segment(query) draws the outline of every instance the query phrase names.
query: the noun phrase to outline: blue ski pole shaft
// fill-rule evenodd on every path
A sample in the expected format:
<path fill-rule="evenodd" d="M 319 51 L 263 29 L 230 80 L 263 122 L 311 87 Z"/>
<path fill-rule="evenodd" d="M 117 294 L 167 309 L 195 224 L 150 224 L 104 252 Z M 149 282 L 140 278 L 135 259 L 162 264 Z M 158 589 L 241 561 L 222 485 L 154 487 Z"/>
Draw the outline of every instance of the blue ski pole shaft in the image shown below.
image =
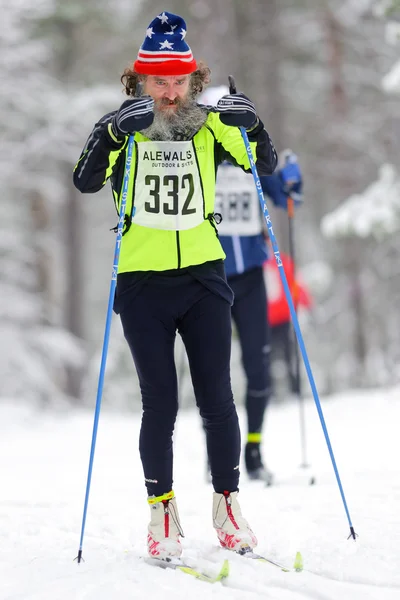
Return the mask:
<path fill-rule="evenodd" d="M 292 298 L 283 266 L 268 209 L 265 201 L 259 176 L 246 130 L 244 127 L 240 127 L 241 134 L 244 142 L 259 199 L 262 212 L 265 220 L 281 279 L 296 335 L 301 352 L 320 420 L 341 496 L 350 528 L 350 537 L 356 538 L 356 534 L 353 527 L 344 492 L 330 440 L 322 410 L 317 390 L 304 343 Z M 233 77 L 229 76 L 230 91 L 231 95 L 236 93 L 236 88 Z"/>
<path fill-rule="evenodd" d="M 104 336 L 97 392 L 94 420 L 89 463 L 81 531 L 79 548 L 77 558 L 78 564 L 82 559 L 82 554 L 83 542 L 87 513 L 91 481 L 95 450 L 102 397 L 106 364 L 108 349 L 113 308 L 117 278 L 120 251 L 125 220 L 126 204 L 130 177 L 130 173 L 134 140 L 134 136 L 130 135 L 128 140 L 122 196 L 119 211 L 119 217 L 112 272 Z"/>

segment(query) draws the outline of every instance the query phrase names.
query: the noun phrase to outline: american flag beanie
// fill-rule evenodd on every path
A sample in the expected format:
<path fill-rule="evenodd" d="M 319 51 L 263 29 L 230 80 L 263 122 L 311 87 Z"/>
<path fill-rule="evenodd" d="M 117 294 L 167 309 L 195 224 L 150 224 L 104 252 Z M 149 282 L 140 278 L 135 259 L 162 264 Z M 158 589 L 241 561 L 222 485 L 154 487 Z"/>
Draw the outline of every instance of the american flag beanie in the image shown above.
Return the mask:
<path fill-rule="evenodd" d="M 176 75 L 183 75 L 191 73 L 197 69 L 197 65 L 190 48 L 185 40 L 186 32 L 186 24 L 183 18 L 168 12 L 164 11 L 155 18 L 149 25 L 146 31 L 146 35 L 143 43 L 139 50 L 137 58 L 133 65 L 134 71 L 141 74 L 165 76 Z"/>

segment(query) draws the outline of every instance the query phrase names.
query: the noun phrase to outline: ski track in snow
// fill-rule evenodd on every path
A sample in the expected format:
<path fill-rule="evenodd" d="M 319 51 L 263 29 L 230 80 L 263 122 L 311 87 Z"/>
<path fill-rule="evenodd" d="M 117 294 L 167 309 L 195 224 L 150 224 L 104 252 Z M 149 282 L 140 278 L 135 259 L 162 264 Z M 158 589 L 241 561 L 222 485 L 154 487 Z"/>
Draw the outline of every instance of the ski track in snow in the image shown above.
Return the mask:
<path fill-rule="evenodd" d="M 276 475 L 276 485 L 268 489 L 260 482 L 249 482 L 243 472 L 239 496 L 243 511 L 259 538 L 258 552 L 291 567 L 298 549 L 303 554 L 304 573 L 284 573 L 276 567 L 234 555 L 218 547 L 211 523 L 212 485 L 205 483 L 204 439 L 196 410 L 179 413 L 175 438 L 175 488 L 185 536 L 183 543 L 185 561 L 215 574 L 227 556 L 230 561 L 230 575 L 224 582 L 210 585 L 177 571 L 160 569 L 144 563 L 148 510 L 138 449 L 139 415 L 101 413 L 83 548 L 84 563 L 73 562 L 78 550 L 93 421 L 93 414 L 81 411 L 41 413 L 28 406 L 4 401 L 0 405 L 0 600 L 120 600 L 158 596 L 186 600 L 207 598 L 297 600 L 398 600 L 400 596 L 400 489 L 398 425 L 400 421 L 400 388 L 367 392 L 356 391 L 321 401 L 354 529 L 359 535 L 356 541 L 347 539 L 349 527 L 313 399 L 306 402 L 308 452 L 313 468 L 303 471 L 297 468 L 300 461 L 299 416 L 297 403 L 270 406 L 264 431 L 267 462 Z M 307 485 L 311 474 L 318 480 L 315 486 Z"/>

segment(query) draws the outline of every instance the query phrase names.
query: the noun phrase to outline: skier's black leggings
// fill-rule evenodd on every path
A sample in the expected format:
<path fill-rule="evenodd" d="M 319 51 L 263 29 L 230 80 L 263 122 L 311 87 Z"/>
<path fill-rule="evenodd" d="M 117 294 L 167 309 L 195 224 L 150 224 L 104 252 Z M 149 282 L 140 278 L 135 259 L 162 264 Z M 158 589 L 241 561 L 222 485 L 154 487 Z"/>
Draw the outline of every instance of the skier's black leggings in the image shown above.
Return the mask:
<path fill-rule="evenodd" d="M 267 315 L 267 298 L 262 267 L 257 267 L 241 274 L 228 278 L 228 282 L 234 293 L 234 302 L 232 308 L 232 316 L 238 332 L 242 354 L 242 361 L 247 380 L 246 403 L 246 409 L 249 433 L 261 433 L 265 411 L 271 392 L 270 361 L 270 339 Z"/>
<path fill-rule="evenodd" d="M 147 280 L 141 289 L 121 311 L 123 330 L 133 356 L 141 388 L 143 411 L 139 447 L 148 494 L 158 496 L 172 490 L 173 460 L 172 438 L 178 407 L 177 377 L 174 359 L 174 347 L 176 331 L 181 334 L 187 352 L 196 401 L 206 429 L 207 446 L 214 490 L 218 492 L 237 490 L 239 481 L 240 431 L 231 388 L 230 373 L 231 335 L 231 309 L 229 303 L 187 273 L 178 276 L 156 275 Z"/>

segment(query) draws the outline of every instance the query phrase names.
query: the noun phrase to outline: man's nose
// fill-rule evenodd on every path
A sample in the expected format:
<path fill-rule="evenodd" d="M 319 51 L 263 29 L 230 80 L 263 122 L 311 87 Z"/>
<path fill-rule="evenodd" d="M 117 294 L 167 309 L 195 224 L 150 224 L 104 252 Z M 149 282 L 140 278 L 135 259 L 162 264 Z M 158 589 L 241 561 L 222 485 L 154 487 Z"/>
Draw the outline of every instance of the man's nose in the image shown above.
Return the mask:
<path fill-rule="evenodd" d="M 174 88 L 173 84 L 171 84 L 165 89 L 164 93 L 164 97 L 169 99 L 171 100 L 175 100 L 177 96 L 177 93 L 175 89 Z"/>

